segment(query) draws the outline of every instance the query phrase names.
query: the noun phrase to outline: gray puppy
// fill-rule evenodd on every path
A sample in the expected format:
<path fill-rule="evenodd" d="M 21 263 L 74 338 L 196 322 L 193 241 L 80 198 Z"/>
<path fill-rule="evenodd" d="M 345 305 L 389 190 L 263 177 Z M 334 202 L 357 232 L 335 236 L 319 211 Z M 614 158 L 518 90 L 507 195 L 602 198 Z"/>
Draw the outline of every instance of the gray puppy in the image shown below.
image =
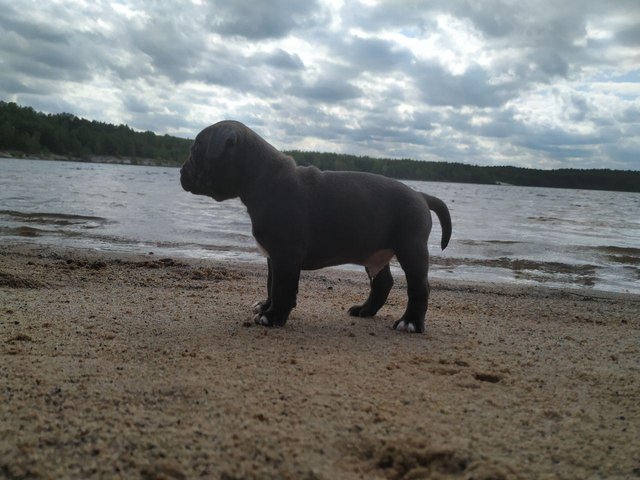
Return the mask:
<path fill-rule="evenodd" d="M 370 295 L 364 303 L 350 308 L 349 315 L 367 317 L 375 315 L 385 302 L 393 284 L 389 262 L 395 256 L 405 272 L 407 283 L 408 305 L 402 317 L 394 323 L 393 328 L 410 332 L 423 332 L 429 294 L 427 241 L 432 225 L 430 210 L 436 212 L 442 227 L 441 248 L 447 247 L 451 234 L 451 219 L 447 206 L 438 198 L 417 192 L 397 181 L 378 175 L 354 172 L 323 172 L 314 167 L 296 166 L 293 159 L 281 153 L 245 125 L 235 121 L 222 121 L 204 129 L 196 137 L 189 156 L 181 170 L 181 186 L 193 194 L 209 196 L 218 201 L 239 197 L 247 208 L 252 224 L 252 233 L 268 260 L 267 300 L 254 304 L 255 322 L 267 326 L 283 326 L 291 310 L 295 307 L 301 270 L 311 270 L 348 263 L 364 266 L 370 279 Z"/>

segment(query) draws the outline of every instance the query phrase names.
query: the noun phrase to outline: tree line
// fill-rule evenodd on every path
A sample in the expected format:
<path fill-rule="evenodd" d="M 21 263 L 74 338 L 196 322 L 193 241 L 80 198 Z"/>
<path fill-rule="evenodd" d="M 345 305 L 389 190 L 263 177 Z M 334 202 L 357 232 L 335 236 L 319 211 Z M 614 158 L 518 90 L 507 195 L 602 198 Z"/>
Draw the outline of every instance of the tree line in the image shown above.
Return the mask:
<path fill-rule="evenodd" d="M 33 156 L 54 154 L 72 158 L 89 160 L 93 156 L 108 156 L 151 159 L 159 165 L 177 165 L 184 160 L 191 144 L 191 140 L 165 135 L 157 135 L 151 131 L 138 132 L 125 125 L 116 125 L 83 119 L 69 113 L 47 114 L 35 111 L 32 107 L 23 107 L 14 103 L 0 102 L 0 151 L 17 152 Z"/>
<path fill-rule="evenodd" d="M 567 169 L 545 170 L 506 166 L 481 166 L 449 162 L 418 161 L 408 159 L 392 160 L 331 153 L 293 151 L 289 153 L 299 165 L 314 165 L 323 170 L 353 170 L 370 172 L 400 179 L 453 182 L 458 183 L 503 184 L 522 186 L 587 189 L 640 192 L 640 172 L 605 169 Z"/>
<path fill-rule="evenodd" d="M 192 140 L 166 135 L 157 135 L 151 131 L 138 132 L 125 125 L 115 125 L 79 118 L 69 113 L 47 114 L 14 103 L 0 102 L 0 149 L 8 153 L 35 156 L 58 155 L 73 159 L 90 161 L 93 157 L 108 156 L 133 159 L 151 159 L 156 165 L 179 166 L 187 156 Z M 544 170 L 505 166 L 479 166 L 459 163 L 388 159 L 332 153 L 301 151 L 287 151 L 299 165 L 313 165 L 322 170 L 351 170 L 375 173 L 398 179 L 490 184 L 502 183 L 523 186 L 574 188 L 640 192 L 640 172 L 603 169 L 570 169 Z"/>

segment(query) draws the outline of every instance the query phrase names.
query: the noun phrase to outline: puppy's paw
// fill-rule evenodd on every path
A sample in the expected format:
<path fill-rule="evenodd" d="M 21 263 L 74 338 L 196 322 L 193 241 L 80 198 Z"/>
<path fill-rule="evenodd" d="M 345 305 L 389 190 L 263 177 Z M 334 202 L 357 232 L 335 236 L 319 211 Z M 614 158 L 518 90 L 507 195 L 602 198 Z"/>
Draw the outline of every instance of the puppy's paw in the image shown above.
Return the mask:
<path fill-rule="evenodd" d="M 258 302 L 260 301 L 253 303 L 251 307 L 254 314 L 257 314 L 262 312 L 262 303 L 264 302 Z"/>
<path fill-rule="evenodd" d="M 270 326 L 270 324 L 268 318 L 264 315 L 259 312 L 257 312 L 257 313 L 253 318 L 254 323 L 258 324 L 256 325 Z M 255 308 L 254 311 L 255 313 Z"/>
<path fill-rule="evenodd" d="M 400 331 L 405 331 L 409 333 L 424 333 L 424 322 L 418 322 L 401 318 L 394 323 L 393 329 Z"/>
<path fill-rule="evenodd" d="M 282 317 L 268 312 L 260 312 L 255 315 L 253 319 L 256 324 L 269 327 L 279 326 L 283 326 L 286 322 L 286 317 Z"/>
<path fill-rule="evenodd" d="M 255 314 L 261 314 L 265 312 L 269 307 L 270 306 L 270 302 L 271 301 L 268 300 L 260 302 L 262 301 L 255 302 L 252 306 L 252 312 Z"/>
<path fill-rule="evenodd" d="M 361 317 L 372 317 L 374 316 L 376 312 L 374 312 L 365 305 L 354 305 L 356 306 L 352 306 L 348 311 L 349 316 Z"/>

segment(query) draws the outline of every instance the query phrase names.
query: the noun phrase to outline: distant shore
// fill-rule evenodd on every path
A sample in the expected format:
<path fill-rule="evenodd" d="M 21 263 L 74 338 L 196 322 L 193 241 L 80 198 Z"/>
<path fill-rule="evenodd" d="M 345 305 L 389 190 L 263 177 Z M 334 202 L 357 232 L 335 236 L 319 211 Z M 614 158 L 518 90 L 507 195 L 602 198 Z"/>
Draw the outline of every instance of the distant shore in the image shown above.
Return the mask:
<path fill-rule="evenodd" d="M 0 476 L 11 478 L 198 478 L 421 478 L 443 476 L 450 478 L 628 478 L 639 475 L 640 463 L 637 449 L 640 436 L 640 319 L 640 295 L 583 293 L 554 289 L 434 281 L 425 335 L 411 335 L 389 329 L 404 308 L 406 289 L 399 277 L 387 304 L 374 319 L 352 319 L 345 311 L 365 298 L 369 282 L 356 272 L 323 271 L 303 274 L 297 306 L 285 328 L 269 329 L 253 325 L 249 305 L 265 296 L 265 266 L 111 253 L 6 243 L 0 249 L 0 399 Z"/>
<path fill-rule="evenodd" d="M 50 161 L 63 161 L 87 163 L 96 163 L 115 164 L 134 165 L 172 167 L 179 166 L 170 162 L 151 158 L 122 156 L 124 157 L 106 155 L 72 156 L 53 154 L 38 154 L 32 155 L 13 152 L 0 151 L 0 158 L 26 159 Z"/>
<path fill-rule="evenodd" d="M 466 183 L 484 185 L 507 185 L 511 186 L 628 192 L 640 193 L 640 172 L 628 170 L 590 169 L 562 169 L 550 170 L 505 166 L 484 166 L 456 163 L 420 161 L 407 159 L 394 159 L 359 157 L 354 155 L 293 150 L 282 152 L 294 158 L 299 166 L 315 166 L 321 170 L 369 172 L 401 180 L 411 180 L 452 183 Z M 172 167 L 180 167 L 188 155 L 188 146 L 177 154 L 169 158 L 161 157 L 150 158 L 125 155 L 65 155 L 50 153 L 28 153 L 13 151 L 0 151 L 0 157 L 71 161 L 76 162 L 102 163 Z"/>

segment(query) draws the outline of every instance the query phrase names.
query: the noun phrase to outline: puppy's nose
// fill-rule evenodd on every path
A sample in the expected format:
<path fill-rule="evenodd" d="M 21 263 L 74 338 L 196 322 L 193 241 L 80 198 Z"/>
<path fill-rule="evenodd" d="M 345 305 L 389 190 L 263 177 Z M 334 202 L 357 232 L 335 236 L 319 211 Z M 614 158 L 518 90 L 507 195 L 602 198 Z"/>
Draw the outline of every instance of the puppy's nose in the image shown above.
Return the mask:
<path fill-rule="evenodd" d="M 188 174 L 185 173 L 185 169 L 183 166 L 180 171 L 180 183 L 183 189 L 187 191 L 190 191 L 191 185 L 191 180 Z"/>
<path fill-rule="evenodd" d="M 183 175 L 187 174 L 187 167 L 189 164 L 191 160 L 191 157 L 189 157 L 183 164 L 180 170 L 180 174 Z"/>

